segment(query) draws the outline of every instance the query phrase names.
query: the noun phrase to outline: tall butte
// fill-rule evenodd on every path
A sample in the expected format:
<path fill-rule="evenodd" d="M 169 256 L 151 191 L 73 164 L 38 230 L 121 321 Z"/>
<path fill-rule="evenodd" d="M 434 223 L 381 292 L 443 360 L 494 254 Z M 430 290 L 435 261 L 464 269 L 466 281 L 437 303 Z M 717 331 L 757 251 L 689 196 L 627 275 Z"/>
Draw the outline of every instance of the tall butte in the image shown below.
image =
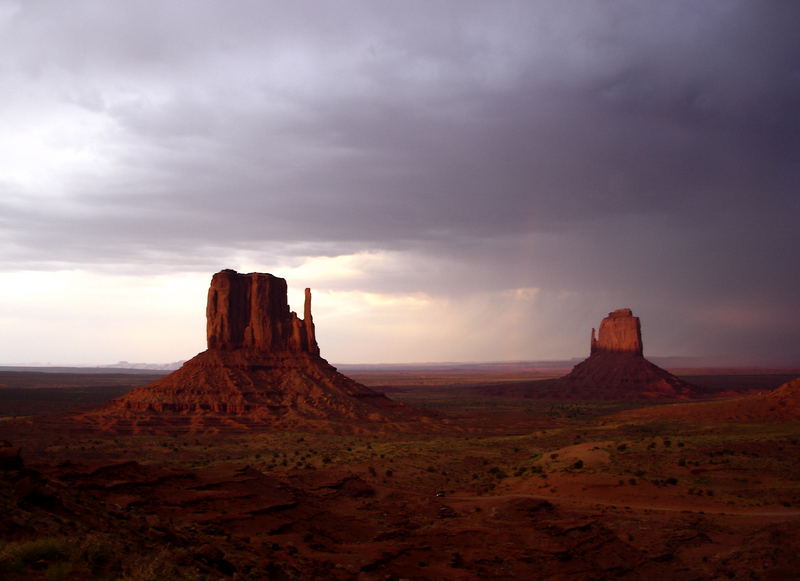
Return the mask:
<path fill-rule="evenodd" d="M 284 279 L 265 273 L 240 274 L 232 270 L 223 270 L 212 277 L 207 304 L 207 350 L 188 361 L 178 370 L 150 384 L 135 389 L 100 409 L 82 414 L 79 418 L 102 429 L 136 432 L 150 430 L 198 430 L 268 426 L 288 428 L 312 425 L 334 429 L 357 429 L 367 423 L 431 421 L 429 415 L 399 402 L 395 402 L 341 374 L 320 356 L 311 310 L 311 291 L 306 288 L 303 320 L 290 310 L 287 300 L 287 284 Z"/>
<path fill-rule="evenodd" d="M 644 358 L 640 319 L 627 308 L 615 310 L 602 320 L 598 333 L 592 328 L 589 358 L 575 366 L 569 374 L 561 378 L 557 384 L 557 395 L 575 398 L 596 399 L 685 399 L 694 396 L 694 387 Z"/>

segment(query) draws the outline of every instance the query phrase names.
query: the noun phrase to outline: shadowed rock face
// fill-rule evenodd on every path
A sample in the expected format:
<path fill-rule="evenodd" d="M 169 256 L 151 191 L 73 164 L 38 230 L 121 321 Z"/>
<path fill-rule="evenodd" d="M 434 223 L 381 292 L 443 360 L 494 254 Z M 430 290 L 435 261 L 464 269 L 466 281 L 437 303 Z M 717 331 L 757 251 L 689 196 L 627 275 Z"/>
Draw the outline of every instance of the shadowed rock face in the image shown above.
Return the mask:
<path fill-rule="evenodd" d="M 601 321 L 598 334 L 592 329 L 590 347 L 590 357 L 574 367 L 571 373 L 561 378 L 554 396 L 593 399 L 684 399 L 693 396 L 694 387 L 644 358 L 640 321 L 629 308 L 615 310 Z"/>
<path fill-rule="evenodd" d="M 304 319 L 299 319 L 295 313 L 290 311 L 287 299 L 287 285 L 285 280 L 269 274 L 258 273 L 240 274 L 232 270 L 223 270 L 213 276 L 208 294 L 207 311 L 207 344 L 209 349 L 229 350 L 250 349 L 267 352 L 302 352 L 316 355 L 320 353 L 315 337 L 313 320 L 311 314 L 311 289 L 305 289 Z"/>
<path fill-rule="evenodd" d="M 83 414 L 82 418 L 103 428 L 127 431 L 183 429 L 194 430 L 211 427 L 245 428 L 256 425 L 299 427 L 309 421 L 363 420 L 369 422 L 404 422 L 430 419 L 429 415 L 392 400 L 344 376 L 320 356 L 311 310 L 311 291 L 306 288 L 303 320 L 288 308 L 286 280 L 264 273 L 240 274 L 232 270 L 223 270 L 212 277 L 207 304 L 207 349 L 185 363 L 180 369 L 153 383 L 135 389 L 99 410 Z"/>

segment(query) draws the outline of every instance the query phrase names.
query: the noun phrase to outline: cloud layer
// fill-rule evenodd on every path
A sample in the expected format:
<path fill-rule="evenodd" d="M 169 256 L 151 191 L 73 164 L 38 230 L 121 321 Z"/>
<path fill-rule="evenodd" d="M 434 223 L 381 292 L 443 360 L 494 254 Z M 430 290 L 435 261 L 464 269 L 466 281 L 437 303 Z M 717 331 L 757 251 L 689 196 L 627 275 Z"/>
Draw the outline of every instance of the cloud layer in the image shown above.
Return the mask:
<path fill-rule="evenodd" d="M 764 2 L 626 2 L 408 2 L 281 3 L 149 2 L 122 5 L 99 2 L 0 2 L 0 125 L 0 271 L 81 269 L 95 274 L 209 273 L 223 267 L 296 268 L 313 260 L 351 256 L 363 267 L 358 276 L 315 280 L 323 291 L 430 297 L 431 304 L 453 301 L 476 316 L 517 288 L 540 288 L 537 309 L 517 308 L 516 320 L 531 322 L 519 341 L 531 343 L 530 354 L 580 355 L 553 337 L 552 313 L 562 311 L 573 332 L 618 306 L 632 306 L 662 338 L 654 343 L 660 351 L 787 360 L 800 358 L 800 314 L 796 299 L 800 164 L 800 7 Z M 469 359 L 507 359 L 496 338 L 463 351 Z M 464 333 L 455 312 L 442 323 L 455 325 L 443 345 Z M 491 324 L 491 311 L 470 323 Z M 438 358 L 459 358 L 445 349 Z"/>

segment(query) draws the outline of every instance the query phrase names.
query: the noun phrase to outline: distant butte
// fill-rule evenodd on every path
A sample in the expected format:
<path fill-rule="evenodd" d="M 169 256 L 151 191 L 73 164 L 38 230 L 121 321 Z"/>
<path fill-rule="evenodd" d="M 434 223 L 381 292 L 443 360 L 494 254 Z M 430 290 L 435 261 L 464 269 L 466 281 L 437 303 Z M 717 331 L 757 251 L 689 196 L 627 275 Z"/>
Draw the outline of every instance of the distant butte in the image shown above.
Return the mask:
<path fill-rule="evenodd" d="M 207 350 L 190 359 L 178 370 L 150 384 L 135 389 L 98 410 L 84 413 L 78 418 L 102 429 L 137 432 L 185 430 L 189 431 L 266 426 L 289 428 L 305 426 L 312 421 L 317 427 L 327 423 L 338 424 L 333 429 L 355 429 L 361 423 L 431 422 L 429 414 L 390 399 L 341 374 L 320 355 L 311 310 L 311 291 L 306 288 L 303 320 L 290 310 L 287 300 L 287 284 L 284 279 L 265 273 L 240 274 L 232 270 L 223 270 L 212 277 L 207 300 Z M 342 428 L 341 420 L 347 420 L 350 428 Z"/>
<path fill-rule="evenodd" d="M 558 381 L 551 395 L 579 399 L 688 399 L 694 395 L 695 388 L 644 358 L 640 319 L 627 308 L 614 310 L 603 319 L 597 333 L 592 328 L 589 358 L 575 366 L 571 372 Z"/>

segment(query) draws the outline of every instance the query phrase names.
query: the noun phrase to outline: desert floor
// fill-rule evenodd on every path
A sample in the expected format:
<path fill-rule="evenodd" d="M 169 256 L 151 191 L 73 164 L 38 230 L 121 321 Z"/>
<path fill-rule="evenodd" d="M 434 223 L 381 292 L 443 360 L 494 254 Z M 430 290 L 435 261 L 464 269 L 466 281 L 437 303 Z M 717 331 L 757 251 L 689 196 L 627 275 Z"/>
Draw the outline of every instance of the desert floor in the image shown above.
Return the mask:
<path fill-rule="evenodd" d="M 159 433 L 131 435 L 89 431 L 71 422 L 66 412 L 105 401 L 154 378 L 155 374 L 0 372 L 0 438 L 10 443 L 0 473 L 0 576 L 4 579 L 564 579 L 800 579 L 800 421 L 747 423 L 644 420 L 617 413 L 655 404 L 643 402 L 548 401 L 534 397 L 537 387 L 560 371 L 502 370 L 498 371 L 346 370 L 351 376 L 399 400 L 440 413 L 447 427 L 434 432 L 397 434 L 380 426 L 330 426 L 325 430 Z M 773 387 L 797 375 L 793 370 L 686 370 L 684 376 L 715 399 Z M 11 450 L 21 448 L 24 466 L 15 465 Z"/>

